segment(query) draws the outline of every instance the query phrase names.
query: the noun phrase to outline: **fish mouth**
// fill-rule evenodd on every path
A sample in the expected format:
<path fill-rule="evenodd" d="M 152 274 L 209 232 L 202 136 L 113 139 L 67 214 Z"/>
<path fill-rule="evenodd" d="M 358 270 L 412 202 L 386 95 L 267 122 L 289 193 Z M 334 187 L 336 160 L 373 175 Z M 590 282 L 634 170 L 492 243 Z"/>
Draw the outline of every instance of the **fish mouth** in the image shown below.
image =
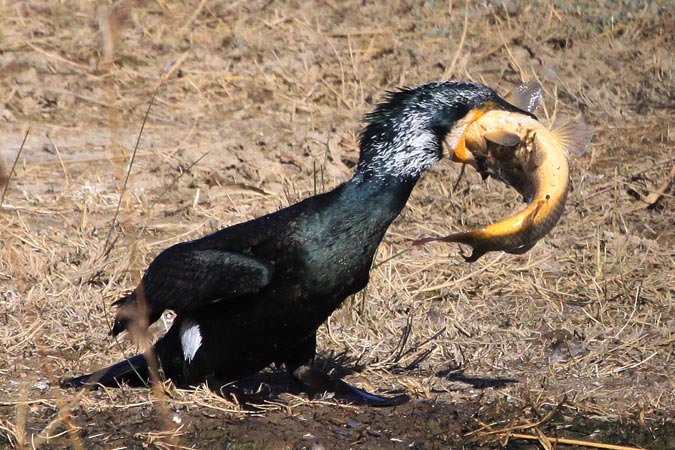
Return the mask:
<path fill-rule="evenodd" d="M 455 126 L 456 131 L 445 139 L 452 151 L 452 161 L 471 165 L 475 158 L 472 151 L 467 148 L 466 141 L 466 131 L 477 121 L 487 113 L 498 107 L 497 103 L 493 101 L 487 101 L 481 103 L 469 111 Z"/>

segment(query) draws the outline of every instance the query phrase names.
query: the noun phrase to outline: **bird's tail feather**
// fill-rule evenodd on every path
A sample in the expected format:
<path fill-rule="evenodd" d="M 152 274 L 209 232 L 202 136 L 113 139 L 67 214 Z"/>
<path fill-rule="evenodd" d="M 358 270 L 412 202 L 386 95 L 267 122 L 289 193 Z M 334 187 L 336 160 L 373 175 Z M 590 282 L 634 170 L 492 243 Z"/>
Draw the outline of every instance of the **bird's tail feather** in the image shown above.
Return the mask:
<path fill-rule="evenodd" d="M 111 366 L 86 375 L 65 379 L 61 381 L 61 386 L 65 388 L 70 388 L 93 387 L 97 385 L 101 385 L 109 387 L 116 387 L 121 384 L 126 384 L 133 387 L 145 386 L 149 384 L 149 373 L 147 361 L 143 353 L 115 364 Z"/>

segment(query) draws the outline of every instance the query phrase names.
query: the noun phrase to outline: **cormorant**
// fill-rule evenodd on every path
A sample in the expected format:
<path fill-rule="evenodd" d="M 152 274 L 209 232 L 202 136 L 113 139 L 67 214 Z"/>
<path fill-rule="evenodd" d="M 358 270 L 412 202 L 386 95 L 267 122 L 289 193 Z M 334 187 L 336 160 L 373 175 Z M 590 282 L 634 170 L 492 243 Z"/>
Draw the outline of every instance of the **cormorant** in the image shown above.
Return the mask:
<path fill-rule="evenodd" d="M 317 372 L 310 367 L 315 355 L 317 329 L 345 299 L 366 286 L 375 252 L 386 230 L 402 209 L 421 174 L 443 157 L 442 143 L 447 139 L 450 146 L 462 145 L 463 130 L 489 106 L 522 112 L 502 99 L 489 87 L 473 82 L 442 81 L 425 84 L 392 92 L 365 118 L 366 126 L 360 135 L 360 158 L 353 177 L 329 192 L 314 196 L 271 214 L 226 228 L 192 241 L 177 244 L 163 251 L 152 261 L 135 291 L 115 302 L 119 307 L 111 334 L 115 336 L 137 322 L 148 324 L 156 321 L 165 309 L 176 311 L 176 317 L 170 329 L 152 348 L 161 373 L 180 387 L 194 386 L 208 380 L 233 381 L 254 374 L 272 363 L 283 364 L 294 377 L 309 386 L 316 385 Z M 90 374 L 64 380 L 63 386 L 103 385 L 114 386 L 122 382 L 137 386 L 147 383 L 150 376 L 146 356 L 139 355 Z M 339 384 L 373 405 L 405 402 L 406 396 L 387 398 L 366 393 L 339 380 Z"/>

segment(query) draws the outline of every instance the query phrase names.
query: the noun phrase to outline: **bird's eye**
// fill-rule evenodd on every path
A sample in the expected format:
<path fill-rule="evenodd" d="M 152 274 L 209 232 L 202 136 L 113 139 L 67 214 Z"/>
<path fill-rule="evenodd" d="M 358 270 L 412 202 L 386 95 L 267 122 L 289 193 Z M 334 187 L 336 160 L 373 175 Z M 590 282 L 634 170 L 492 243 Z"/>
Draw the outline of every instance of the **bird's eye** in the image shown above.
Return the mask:
<path fill-rule="evenodd" d="M 481 102 L 476 105 L 476 109 L 484 109 L 486 105 L 485 102 Z"/>

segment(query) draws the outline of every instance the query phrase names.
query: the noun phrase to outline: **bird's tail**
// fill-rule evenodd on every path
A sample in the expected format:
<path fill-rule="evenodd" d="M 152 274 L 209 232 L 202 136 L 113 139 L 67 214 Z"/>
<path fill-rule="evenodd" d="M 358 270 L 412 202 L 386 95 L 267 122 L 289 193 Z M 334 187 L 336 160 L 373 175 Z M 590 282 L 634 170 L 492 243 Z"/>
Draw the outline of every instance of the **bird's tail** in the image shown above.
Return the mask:
<path fill-rule="evenodd" d="M 67 378 L 61 381 L 61 386 L 65 388 L 70 388 L 93 387 L 100 385 L 110 387 L 116 387 L 123 383 L 133 387 L 147 386 L 149 383 L 149 371 L 146 358 L 142 353 L 133 357 L 115 364 L 111 366 L 94 372 L 90 374 L 71 378 Z"/>

